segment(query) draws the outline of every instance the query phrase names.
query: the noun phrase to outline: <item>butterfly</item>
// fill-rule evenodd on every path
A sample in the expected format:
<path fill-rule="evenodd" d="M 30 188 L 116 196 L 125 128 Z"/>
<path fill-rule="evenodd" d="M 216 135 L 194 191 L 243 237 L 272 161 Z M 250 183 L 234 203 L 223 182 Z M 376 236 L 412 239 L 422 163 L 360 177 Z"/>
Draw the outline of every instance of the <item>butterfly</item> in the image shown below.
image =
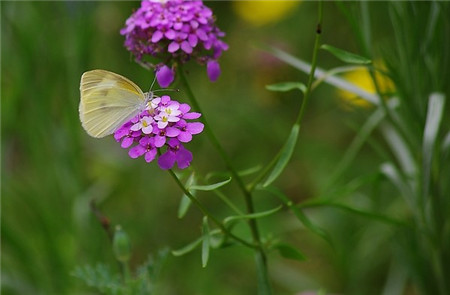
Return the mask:
<path fill-rule="evenodd" d="M 113 133 L 124 124 L 146 108 L 149 101 L 153 96 L 153 92 L 144 93 L 137 85 L 128 79 L 118 74 L 104 70 L 94 70 L 83 73 L 80 84 L 80 101 L 79 110 L 80 120 L 83 127 L 90 136 L 97 138 L 104 137 Z"/>

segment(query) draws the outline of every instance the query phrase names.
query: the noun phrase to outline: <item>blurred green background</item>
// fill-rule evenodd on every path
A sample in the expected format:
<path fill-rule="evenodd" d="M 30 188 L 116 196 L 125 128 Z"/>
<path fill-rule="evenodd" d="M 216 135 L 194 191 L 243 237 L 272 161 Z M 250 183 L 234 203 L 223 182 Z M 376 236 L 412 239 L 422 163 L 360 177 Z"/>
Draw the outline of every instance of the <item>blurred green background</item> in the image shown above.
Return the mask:
<path fill-rule="evenodd" d="M 113 269 L 117 268 L 107 235 L 90 209 L 92 199 L 114 227 L 118 223 L 129 234 L 132 245 L 132 267 L 142 263 L 148 255 L 166 247 L 177 249 L 198 237 L 201 232 L 201 215 L 194 207 L 182 221 L 176 217 L 181 192 L 167 173 L 141 159 L 134 160 L 110 137 L 101 140 L 89 137 L 82 128 L 78 118 L 79 83 L 82 72 L 93 69 L 105 69 L 125 75 L 146 90 L 154 76 L 134 62 L 123 45 L 124 38 L 118 33 L 128 16 L 139 6 L 139 2 L 105 2 L 59 1 L 55 2 L 1 2 L 1 46 L 2 218 L 1 227 L 2 249 L 2 294 L 91 294 L 96 292 L 71 274 L 75 267 L 87 264 L 105 263 Z M 205 68 L 194 64 L 187 65 L 191 85 L 221 142 L 229 153 L 237 169 L 245 169 L 266 163 L 282 144 L 295 120 L 301 96 L 296 92 L 280 93 L 265 91 L 265 85 L 285 81 L 306 81 L 307 76 L 259 49 L 266 45 L 277 46 L 306 61 L 311 60 L 317 13 L 317 2 L 293 2 L 287 11 L 274 16 L 263 15 L 255 20 L 245 18 L 244 2 L 205 2 L 216 13 L 218 26 L 227 33 L 225 40 L 231 47 L 220 59 L 223 74 L 215 84 L 208 81 Z M 261 231 L 296 245 L 309 259 L 304 262 L 288 261 L 273 252 L 269 254 L 270 274 L 277 294 L 290 294 L 324 287 L 333 293 L 360 294 L 362 286 L 366 294 L 380 294 L 392 266 L 389 262 L 396 246 L 389 243 L 396 231 L 384 224 L 337 209 L 308 210 L 309 216 L 331 234 L 335 243 L 335 249 L 307 230 L 286 210 L 261 221 Z M 324 85 L 313 92 L 293 159 L 277 184 L 295 203 L 317 196 L 354 136 L 356 128 L 367 116 L 371 109 L 350 110 L 342 105 L 334 88 Z M 256 277 L 253 256 L 250 250 L 238 246 L 214 251 L 207 268 L 201 268 L 200 249 L 182 257 L 168 257 L 157 285 L 158 294 L 256 294 Z M 403 206 L 385 192 L 389 190 L 374 169 L 381 162 L 373 149 L 365 147 L 344 177 L 342 182 L 362 175 L 366 177 L 364 190 L 352 196 L 363 205 L 369 203 L 382 212 L 388 205 L 398 217 L 404 215 Z M 355 53 L 359 51 L 349 23 L 333 2 L 326 2 L 322 41 Z M 226 169 L 205 136 L 198 136 L 187 146 L 194 154 L 193 165 L 200 176 Z M 392 34 L 385 3 L 375 3 L 370 6 L 375 26 L 373 36 L 376 46 L 391 44 Z M 220 218 L 231 213 L 214 195 L 205 193 L 198 196 Z M 272 208 L 278 203 L 274 198 L 264 194 L 255 194 L 257 210 Z M 319 66 L 328 69 L 342 63 L 322 50 L 319 55 Z M 235 203 L 243 207 L 243 200 L 235 186 L 224 188 Z M 182 89 L 175 96 L 178 100 L 188 102 Z"/>

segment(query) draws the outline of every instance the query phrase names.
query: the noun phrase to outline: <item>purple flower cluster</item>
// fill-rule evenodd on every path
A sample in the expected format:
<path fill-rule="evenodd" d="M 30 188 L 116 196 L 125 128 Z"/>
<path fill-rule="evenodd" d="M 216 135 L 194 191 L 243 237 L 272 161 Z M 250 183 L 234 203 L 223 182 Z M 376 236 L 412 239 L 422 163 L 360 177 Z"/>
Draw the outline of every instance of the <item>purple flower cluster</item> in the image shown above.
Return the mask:
<path fill-rule="evenodd" d="M 150 64 L 155 68 L 158 82 L 163 87 L 167 87 L 173 82 L 175 74 L 174 69 L 177 61 L 183 63 L 194 57 L 201 64 L 206 64 L 208 77 L 211 81 L 215 81 L 220 75 L 220 67 L 217 61 L 223 51 L 228 49 L 228 45 L 220 39 L 226 35 L 216 27 L 212 11 L 199 0 L 159 0 L 143 0 L 140 8 L 127 19 L 126 25 L 120 32 L 125 38 L 125 46 L 136 58 L 138 62 L 143 62 L 144 56 L 153 57 L 164 61 L 164 63 Z"/>
<path fill-rule="evenodd" d="M 182 103 L 172 100 L 169 96 L 165 95 L 161 97 L 156 97 L 149 101 L 147 108 L 139 114 L 119 128 L 114 134 L 116 141 L 121 142 L 121 148 L 129 148 L 129 156 L 132 158 L 137 158 L 143 155 L 146 162 L 151 162 L 156 158 L 158 149 L 162 149 L 166 146 L 165 152 L 160 155 L 158 159 L 158 164 L 162 170 L 171 169 L 176 162 L 180 170 L 188 167 L 193 158 L 192 153 L 183 146 L 183 144 L 192 141 L 192 135 L 202 133 L 204 126 L 201 122 L 187 122 L 186 120 L 198 119 L 202 114 L 195 112 L 190 112 L 191 107 L 187 104 Z"/>

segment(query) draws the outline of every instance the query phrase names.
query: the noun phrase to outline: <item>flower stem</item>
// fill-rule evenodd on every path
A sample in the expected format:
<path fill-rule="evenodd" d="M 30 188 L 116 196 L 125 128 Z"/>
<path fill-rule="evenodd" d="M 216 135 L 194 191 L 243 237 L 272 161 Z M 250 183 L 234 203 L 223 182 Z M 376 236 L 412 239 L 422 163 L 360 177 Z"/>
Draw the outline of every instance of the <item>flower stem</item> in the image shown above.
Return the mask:
<path fill-rule="evenodd" d="M 317 64 L 317 56 L 320 46 L 320 42 L 322 30 L 323 14 L 323 5 L 322 1 L 319 1 L 318 12 L 318 21 L 316 29 L 315 41 L 314 44 L 312 60 L 311 64 L 311 68 L 307 84 L 307 88 L 305 92 L 301 107 L 297 118 L 295 124 L 301 126 L 301 122 L 303 118 L 307 104 L 309 100 L 312 87 L 312 84 L 314 79 L 314 75 Z"/>
<path fill-rule="evenodd" d="M 181 63 L 178 68 L 181 80 L 184 85 L 191 103 L 196 110 L 202 114 L 201 120 L 204 122 L 204 129 L 209 139 L 217 151 L 224 161 L 233 178 L 237 181 L 239 187 L 244 195 L 247 211 L 250 215 L 255 212 L 251 193 L 247 188 L 242 179 L 233 166 L 230 159 L 220 143 L 214 134 L 195 96 L 192 91 L 186 78 Z M 256 221 L 255 219 L 249 219 L 248 222 L 252 235 L 253 241 L 256 245 L 257 268 L 258 274 L 258 278 L 259 294 L 271 294 L 270 284 L 268 279 L 267 264 L 267 260 L 265 252 L 262 245 L 259 232 Z"/>
<path fill-rule="evenodd" d="M 301 123 L 305 113 L 306 107 L 308 103 L 312 89 L 312 84 L 314 79 L 314 75 L 317 64 L 317 55 L 320 48 L 320 40 L 322 31 L 323 11 L 323 5 L 322 1 L 319 1 L 318 14 L 318 21 L 316 29 L 316 33 L 311 64 L 311 68 L 308 79 L 307 86 L 298 115 L 294 124 L 299 126 L 298 131 L 300 131 Z M 252 192 L 263 179 L 269 174 L 272 169 L 277 163 L 283 151 L 282 147 L 275 156 L 269 163 L 256 177 L 251 183 L 248 187 L 248 191 Z"/>
<path fill-rule="evenodd" d="M 233 234 L 229 231 L 226 228 L 217 218 L 213 216 L 203 204 L 197 200 L 197 198 L 190 193 L 190 192 L 184 185 L 176 175 L 173 171 L 172 169 L 168 169 L 169 172 L 176 182 L 178 186 L 182 189 L 183 193 L 187 195 L 191 201 L 193 203 L 199 208 L 201 212 L 216 224 L 224 233 L 225 234 L 244 245 L 251 248 L 256 248 L 257 246 L 250 243 L 244 240 Z"/>

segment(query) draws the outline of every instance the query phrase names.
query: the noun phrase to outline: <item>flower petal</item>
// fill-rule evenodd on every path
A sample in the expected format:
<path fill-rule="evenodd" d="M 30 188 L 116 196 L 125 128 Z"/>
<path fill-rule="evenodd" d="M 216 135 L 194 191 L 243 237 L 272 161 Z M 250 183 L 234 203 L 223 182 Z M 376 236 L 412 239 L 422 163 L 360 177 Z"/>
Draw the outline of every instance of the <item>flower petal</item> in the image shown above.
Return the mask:
<path fill-rule="evenodd" d="M 163 146 L 166 142 L 166 138 L 167 137 L 158 135 L 154 137 L 155 139 L 154 143 L 155 147 L 157 147 L 158 148 Z"/>
<path fill-rule="evenodd" d="M 186 119 L 196 119 L 200 117 L 201 115 L 201 113 L 193 112 L 189 112 L 191 113 L 187 113 L 181 118 Z"/>
<path fill-rule="evenodd" d="M 166 129 L 166 136 L 171 137 L 177 137 L 180 133 L 181 131 L 177 128 L 173 127 L 169 127 L 167 128 Z"/>
<path fill-rule="evenodd" d="M 156 73 L 156 77 L 159 85 L 162 87 L 167 87 L 173 82 L 175 75 L 174 71 L 172 69 L 165 65 L 164 65 L 158 69 Z"/>
<path fill-rule="evenodd" d="M 138 145 L 130 149 L 128 153 L 131 158 L 137 158 L 141 156 L 146 152 L 146 148 L 141 145 Z"/>
<path fill-rule="evenodd" d="M 157 150 L 156 149 L 152 149 L 150 150 L 146 153 L 145 154 L 145 160 L 148 164 L 149 163 L 154 160 L 155 157 L 157 153 Z"/>
<path fill-rule="evenodd" d="M 161 169 L 166 170 L 170 169 L 174 166 L 176 158 L 176 156 L 174 152 L 170 150 L 168 150 L 168 151 L 160 156 L 158 160 L 158 164 Z"/>
<path fill-rule="evenodd" d="M 184 169 L 188 167 L 189 167 L 190 164 L 193 158 L 193 157 L 192 153 L 188 150 L 181 146 L 177 153 L 176 154 L 176 161 L 178 165 L 179 169 Z"/>
<path fill-rule="evenodd" d="M 204 128 L 204 124 L 199 122 L 195 122 L 191 123 L 188 123 L 186 129 L 189 133 L 194 134 L 198 134 L 202 132 Z"/>
<path fill-rule="evenodd" d="M 124 138 L 121 144 L 121 145 L 122 148 L 126 148 L 130 147 L 133 143 L 135 138 L 131 137 L 128 136 Z"/>
<path fill-rule="evenodd" d="M 182 132 L 178 135 L 177 139 L 181 142 L 186 143 L 191 141 L 192 140 L 192 136 L 191 133 L 187 132 Z"/>
<path fill-rule="evenodd" d="M 172 53 L 176 52 L 180 47 L 180 44 L 174 41 L 170 43 L 168 47 L 168 52 Z"/>
<path fill-rule="evenodd" d="M 221 73 L 220 66 L 216 60 L 209 60 L 207 64 L 207 72 L 209 79 L 213 82 L 217 80 Z"/>
<path fill-rule="evenodd" d="M 163 38 L 164 34 L 160 31 L 158 30 L 154 32 L 151 39 L 151 42 L 156 43 L 160 41 Z"/>
<path fill-rule="evenodd" d="M 188 54 L 191 54 L 193 51 L 193 49 L 189 43 L 190 42 L 184 41 L 181 44 L 181 49 Z"/>

